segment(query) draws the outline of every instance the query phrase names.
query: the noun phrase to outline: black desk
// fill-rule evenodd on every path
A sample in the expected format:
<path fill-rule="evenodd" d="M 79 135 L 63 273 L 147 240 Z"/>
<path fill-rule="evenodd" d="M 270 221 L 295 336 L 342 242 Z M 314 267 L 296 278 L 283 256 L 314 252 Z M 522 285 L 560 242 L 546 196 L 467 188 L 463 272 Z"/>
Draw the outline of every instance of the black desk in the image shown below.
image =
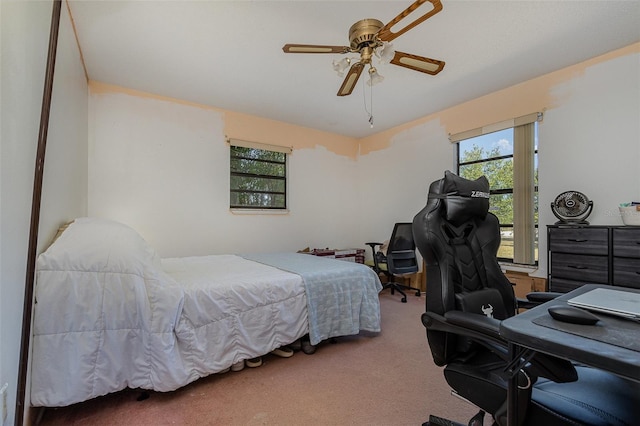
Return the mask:
<path fill-rule="evenodd" d="M 585 285 L 555 299 L 501 322 L 500 333 L 510 344 L 510 351 L 513 358 L 519 357 L 528 350 L 545 353 L 594 367 L 640 382 L 640 350 L 625 347 L 590 338 L 590 334 L 603 334 L 608 326 L 612 331 L 619 327 L 626 327 L 624 335 L 628 342 L 640 342 L 640 323 L 610 316 L 597 314 L 601 320 L 594 326 L 579 326 L 559 322 L 550 318 L 547 308 L 557 305 L 566 305 L 567 300 L 595 288 L 602 287 L 639 293 L 639 289 L 593 285 Z M 509 382 L 508 403 L 509 425 L 515 424 L 517 390 L 515 378 Z"/>

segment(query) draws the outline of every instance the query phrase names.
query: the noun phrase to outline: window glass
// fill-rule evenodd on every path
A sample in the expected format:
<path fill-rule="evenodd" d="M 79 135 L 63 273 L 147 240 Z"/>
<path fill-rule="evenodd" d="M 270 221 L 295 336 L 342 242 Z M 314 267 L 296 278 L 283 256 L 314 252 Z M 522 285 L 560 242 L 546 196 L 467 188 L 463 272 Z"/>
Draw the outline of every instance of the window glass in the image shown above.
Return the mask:
<path fill-rule="evenodd" d="M 287 209 L 286 191 L 287 187 L 287 154 L 285 153 L 253 148 L 231 146 L 230 153 L 230 207 L 237 209 Z"/>
<path fill-rule="evenodd" d="M 514 144 L 526 144 L 525 140 L 517 140 L 518 132 L 514 132 L 514 128 L 509 128 L 463 140 L 458 143 L 458 176 L 473 180 L 485 174 L 490 184 L 490 211 L 498 217 L 500 223 L 501 237 L 501 243 L 498 254 L 498 258 L 503 261 L 514 262 L 514 244 L 521 244 L 532 245 L 526 252 L 531 254 L 528 259 L 518 259 L 520 263 L 535 264 L 538 260 L 537 238 L 538 210 L 538 196 L 537 187 L 538 171 L 537 148 L 537 122 L 529 127 L 533 133 L 533 144 L 529 144 L 529 150 L 533 149 L 533 168 L 532 197 L 519 207 L 514 201 L 514 173 L 522 173 L 526 168 L 519 165 L 519 161 L 530 161 L 531 155 L 528 159 L 514 157 Z M 514 241 L 514 226 L 519 227 L 528 227 L 528 230 L 521 231 L 518 235 L 530 235 L 532 238 L 521 238 Z M 528 212 L 533 211 L 533 223 L 519 219 Z M 527 180 L 532 181 L 530 176 Z"/>

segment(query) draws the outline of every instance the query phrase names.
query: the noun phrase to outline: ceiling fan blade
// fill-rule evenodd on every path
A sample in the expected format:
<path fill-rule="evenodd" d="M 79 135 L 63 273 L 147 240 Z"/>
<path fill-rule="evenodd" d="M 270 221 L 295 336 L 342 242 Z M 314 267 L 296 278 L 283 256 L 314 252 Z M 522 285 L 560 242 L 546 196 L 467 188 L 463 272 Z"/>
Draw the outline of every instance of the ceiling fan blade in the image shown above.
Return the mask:
<path fill-rule="evenodd" d="M 379 30 L 377 35 L 380 40 L 383 41 L 389 42 L 411 29 L 442 10 L 443 6 L 440 0 L 417 0 L 401 13 Z M 392 32 L 391 28 L 409 15 L 426 2 L 429 2 L 433 7 L 432 9 L 403 28 L 396 32 Z"/>
<path fill-rule="evenodd" d="M 351 94 L 364 68 L 364 64 L 357 62 L 352 65 L 343 82 L 337 94 L 339 96 L 346 96 Z"/>
<path fill-rule="evenodd" d="M 336 46 L 318 45 L 296 44 L 285 44 L 282 49 L 286 53 L 346 53 L 350 51 L 349 47 L 345 46 Z"/>
<path fill-rule="evenodd" d="M 444 68 L 445 62 L 443 61 L 433 59 L 407 53 L 396 51 L 394 56 L 390 63 L 417 71 L 423 72 L 432 75 L 436 75 Z"/>

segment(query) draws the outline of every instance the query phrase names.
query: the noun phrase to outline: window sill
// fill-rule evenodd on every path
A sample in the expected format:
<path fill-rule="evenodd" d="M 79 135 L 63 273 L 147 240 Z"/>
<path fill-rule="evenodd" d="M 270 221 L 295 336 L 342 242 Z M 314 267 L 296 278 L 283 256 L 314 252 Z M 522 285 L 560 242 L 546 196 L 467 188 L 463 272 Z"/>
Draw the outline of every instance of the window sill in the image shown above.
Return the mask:
<path fill-rule="evenodd" d="M 504 273 L 509 271 L 525 273 L 531 275 L 538 270 L 538 265 L 531 265 L 517 264 L 505 262 L 499 262 L 499 264 Z"/>
<path fill-rule="evenodd" d="M 236 209 L 232 208 L 228 210 L 235 215 L 286 215 L 290 212 L 288 209 L 284 210 L 262 209 Z"/>

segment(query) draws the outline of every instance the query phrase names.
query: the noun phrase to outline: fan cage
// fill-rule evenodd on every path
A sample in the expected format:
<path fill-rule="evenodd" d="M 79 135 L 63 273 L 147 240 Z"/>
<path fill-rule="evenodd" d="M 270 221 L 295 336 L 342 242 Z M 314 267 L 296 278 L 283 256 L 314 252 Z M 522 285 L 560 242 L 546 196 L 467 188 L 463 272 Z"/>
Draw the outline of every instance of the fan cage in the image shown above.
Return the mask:
<path fill-rule="evenodd" d="M 592 210 L 593 204 L 583 193 L 575 191 L 566 191 L 566 192 L 559 194 L 551 204 L 552 211 L 556 217 L 561 221 L 557 223 L 579 223 L 588 224 L 585 219 L 589 216 Z"/>

